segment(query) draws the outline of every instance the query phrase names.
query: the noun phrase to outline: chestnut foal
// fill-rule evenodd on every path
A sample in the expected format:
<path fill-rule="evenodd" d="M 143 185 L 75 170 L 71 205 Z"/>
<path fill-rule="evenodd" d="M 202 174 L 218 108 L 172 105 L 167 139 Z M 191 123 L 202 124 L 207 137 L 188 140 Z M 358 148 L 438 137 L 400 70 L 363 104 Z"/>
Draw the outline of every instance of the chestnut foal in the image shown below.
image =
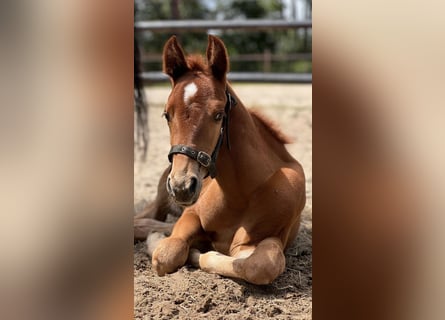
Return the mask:
<path fill-rule="evenodd" d="M 305 204 L 305 178 L 301 165 L 288 153 L 284 145 L 289 140 L 261 114 L 246 109 L 226 81 L 229 64 L 226 48 L 219 38 L 209 35 L 206 60 L 200 56 L 186 56 L 174 36 L 169 39 L 164 48 L 163 57 L 164 72 L 170 76 L 173 88 L 166 105 L 164 115 L 169 125 L 171 149 L 168 157 L 171 163 L 161 178 L 156 199 L 143 213 L 135 217 L 135 238 L 144 238 L 152 229 L 172 234 L 168 237 L 160 237 L 158 233 L 149 234 L 147 241 L 148 251 L 152 258 L 152 266 L 159 276 L 175 271 L 187 262 L 208 272 L 241 279 L 254 284 L 269 284 L 285 270 L 285 257 L 283 251 L 295 239 L 299 226 L 300 214 Z M 165 219 L 168 212 L 183 213 L 173 226 L 161 221 Z M 211 251 L 202 253 L 195 248 L 204 242 L 210 244 Z"/>

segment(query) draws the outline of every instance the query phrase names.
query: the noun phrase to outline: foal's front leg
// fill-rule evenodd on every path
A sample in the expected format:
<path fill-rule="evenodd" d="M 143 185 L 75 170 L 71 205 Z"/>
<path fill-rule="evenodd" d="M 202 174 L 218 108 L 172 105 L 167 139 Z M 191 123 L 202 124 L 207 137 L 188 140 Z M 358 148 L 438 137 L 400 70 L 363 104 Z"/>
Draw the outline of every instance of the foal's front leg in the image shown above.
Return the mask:
<path fill-rule="evenodd" d="M 152 258 L 152 266 L 159 276 L 162 276 L 175 271 L 186 263 L 188 257 L 190 245 L 192 242 L 202 231 L 201 223 L 197 215 L 191 211 L 185 211 L 176 223 L 173 229 L 171 236 L 160 241 L 153 253 Z"/>
<path fill-rule="evenodd" d="M 255 247 L 247 247 L 239 252 L 235 257 L 227 256 L 215 251 L 210 251 L 203 254 L 193 248 L 190 254 L 191 263 L 207 272 L 219 274 L 228 277 L 238 278 L 254 284 L 269 284 L 275 280 L 285 269 L 285 257 L 283 251 L 283 243 L 277 238 L 270 237 L 262 241 Z"/>
<path fill-rule="evenodd" d="M 174 224 L 175 223 L 169 223 L 160 221 L 153 219 L 145 218 L 147 219 L 134 219 L 134 240 L 142 240 L 147 239 L 148 235 L 153 232 L 157 233 L 161 233 L 167 235 L 171 234 Z"/>

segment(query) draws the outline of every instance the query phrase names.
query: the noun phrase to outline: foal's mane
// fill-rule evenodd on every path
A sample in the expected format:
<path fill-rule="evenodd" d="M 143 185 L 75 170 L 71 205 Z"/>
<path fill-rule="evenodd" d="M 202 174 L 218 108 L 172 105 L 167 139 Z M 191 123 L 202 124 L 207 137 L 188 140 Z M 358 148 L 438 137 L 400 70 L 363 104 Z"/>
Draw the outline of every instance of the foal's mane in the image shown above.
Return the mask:
<path fill-rule="evenodd" d="M 258 110 L 256 109 L 249 109 L 249 113 L 251 114 L 254 119 L 258 120 L 269 133 L 277 140 L 281 143 L 284 144 L 289 144 L 293 142 L 292 139 L 285 134 L 279 129 L 278 125 Z"/>
<path fill-rule="evenodd" d="M 203 56 L 198 54 L 191 54 L 193 55 L 189 55 L 186 59 L 187 65 L 190 71 L 195 72 L 202 72 L 206 74 L 210 74 L 211 70 Z"/>

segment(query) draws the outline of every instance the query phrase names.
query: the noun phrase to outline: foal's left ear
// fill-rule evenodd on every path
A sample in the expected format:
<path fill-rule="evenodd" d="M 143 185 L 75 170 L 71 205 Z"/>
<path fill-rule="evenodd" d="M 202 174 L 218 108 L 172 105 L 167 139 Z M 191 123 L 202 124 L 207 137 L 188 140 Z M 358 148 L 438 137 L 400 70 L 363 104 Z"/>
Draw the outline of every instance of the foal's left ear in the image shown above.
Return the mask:
<path fill-rule="evenodd" d="M 227 51 L 225 46 L 223 42 L 218 38 L 212 35 L 208 35 L 208 45 L 206 53 L 209 65 L 215 78 L 224 82 L 226 74 L 229 70 L 229 63 Z"/>

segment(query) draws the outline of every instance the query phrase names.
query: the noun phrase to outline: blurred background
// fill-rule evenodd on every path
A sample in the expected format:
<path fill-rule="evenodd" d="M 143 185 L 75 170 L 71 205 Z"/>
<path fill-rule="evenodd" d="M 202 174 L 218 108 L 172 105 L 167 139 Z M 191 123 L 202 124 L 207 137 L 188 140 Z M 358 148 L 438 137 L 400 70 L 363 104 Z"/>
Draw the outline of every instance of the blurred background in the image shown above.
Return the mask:
<path fill-rule="evenodd" d="M 230 56 L 232 72 L 265 72 L 310 73 L 312 69 L 312 34 L 310 26 L 312 4 L 312 0 L 273 0 L 251 1 L 229 0 L 192 0 L 188 1 L 172 0 L 167 1 L 157 0 L 135 0 L 135 6 L 136 36 L 140 46 L 143 69 L 147 71 L 160 71 L 162 67 L 161 55 L 163 46 L 167 39 L 174 33 L 178 36 L 185 50 L 190 53 L 201 52 L 207 40 L 207 32 L 221 37 L 226 44 Z M 182 24 L 172 25 L 171 20 L 177 21 L 188 20 Z M 249 25 L 237 25 L 233 22 L 245 22 L 251 20 Z M 215 23 L 220 23 L 220 28 L 211 28 Z M 273 23 L 281 22 L 280 26 Z M 153 73 L 146 76 L 153 77 Z M 189 20 L 194 20 L 194 25 Z"/>

